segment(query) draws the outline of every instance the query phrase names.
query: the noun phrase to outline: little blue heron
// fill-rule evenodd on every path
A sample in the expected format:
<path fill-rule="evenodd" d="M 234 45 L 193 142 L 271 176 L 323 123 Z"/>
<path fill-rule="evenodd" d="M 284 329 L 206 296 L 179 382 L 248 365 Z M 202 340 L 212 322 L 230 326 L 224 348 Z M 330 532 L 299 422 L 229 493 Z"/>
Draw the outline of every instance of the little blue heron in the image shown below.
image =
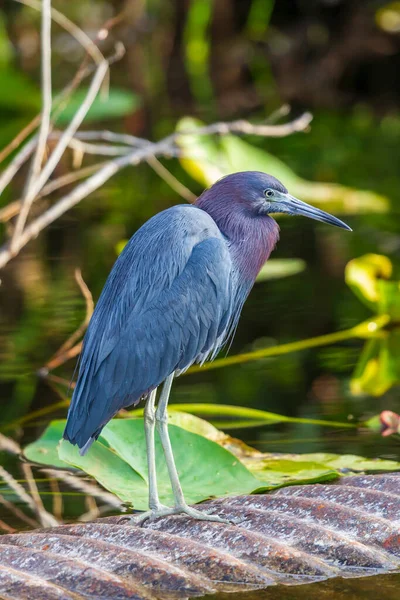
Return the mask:
<path fill-rule="evenodd" d="M 234 334 L 242 308 L 260 270 L 278 241 L 279 227 L 270 214 L 279 213 L 304 216 L 349 230 L 346 224 L 329 214 L 291 196 L 285 186 L 274 177 L 261 172 L 250 171 L 232 174 L 222 178 L 204 192 L 193 205 L 176 205 L 152 217 L 133 235 L 114 265 L 97 304 L 84 339 L 79 372 L 68 415 L 64 438 L 79 447 L 81 454 L 85 454 L 111 418 L 122 408 L 138 404 L 141 399 L 146 399 L 144 423 L 147 452 L 149 487 L 149 511 L 140 516 L 140 520 L 181 513 L 204 520 L 225 521 L 217 516 L 206 514 L 186 505 L 175 464 L 167 428 L 167 405 L 173 378 L 186 370 L 193 364 L 211 360 Z M 159 500 L 156 477 L 154 439 L 155 425 L 159 434 L 172 487 L 174 507 L 165 507 Z M 164 385 L 155 410 L 156 390 L 163 381 Z"/>

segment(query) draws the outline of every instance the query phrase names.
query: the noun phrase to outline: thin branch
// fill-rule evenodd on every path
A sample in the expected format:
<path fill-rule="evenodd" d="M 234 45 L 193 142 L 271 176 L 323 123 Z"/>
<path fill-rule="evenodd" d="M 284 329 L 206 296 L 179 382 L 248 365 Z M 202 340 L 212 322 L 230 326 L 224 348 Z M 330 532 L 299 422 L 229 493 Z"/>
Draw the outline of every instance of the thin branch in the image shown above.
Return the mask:
<path fill-rule="evenodd" d="M 109 161 L 98 171 L 75 188 L 26 227 L 19 238 L 19 250 L 37 236 L 45 228 L 91 193 L 100 187 L 115 174 L 129 165 L 136 165 L 152 156 L 160 155 L 169 156 L 176 154 L 175 140 L 184 135 L 207 135 L 217 133 L 223 135 L 231 133 L 243 133 L 274 137 L 280 137 L 292 134 L 307 129 L 312 118 L 309 113 L 305 113 L 291 122 L 281 125 L 254 125 L 245 121 L 236 121 L 229 123 L 217 123 L 202 127 L 194 131 L 176 132 L 156 143 L 149 143 L 145 146 L 136 149 L 128 154 Z M 0 251 L 0 269 L 16 254 L 11 251 L 7 242 Z M 74 134 L 67 130 L 64 134 L 59 143 L 63 140 L 67 145 Z M 41 175 L 42 179 L 49 174 L 45 171 L 55 155 L 54 151 Z M 100 81 L 99 70 L 96 72 L 98 86 Z"/>
<path fill-rule="evenodd" d="M 52 513 L 60 524 L 63 520 L 63 511 L 64 507 L 63 498 L 57 479 L 52 478 L 49 482 L 52 494 Z"/>
<path fill-rule="evenodd" d="M 36 528 L 41 525 L 39 522 L 29 517 L 22 511 L 13 503 L 5 498 L 0 494 L 0 504 L 12 513 L 16 517 L 30 526 L 31 527 Z"/>
<path fill-rule="evenodd" d="M 96 97 L 108 69 L 108 63 L 105 61 L 98 66 L 94 77 L 84 100 L 77 111 L 72 120 L 60 139 L 43 169 L 37 179 L 33 181 L 29 188 L 28 192 L 23 204 L 20 215 L 20 218 L 25 203 L 27 207 L 26 216 L 33 201 L 33 200 L 41 190 L 56 167 L 76 131 L 82 122 Z M 17 254 L 25 243 L 21 243 L 24 235 L 28 228 L 24 230 L 18 229 L 18 235 L 14 235 L 10 245 L 10 252 L 13 257 Z"/>
<path fill-rule="evenodd" d="M 57 519 L 45 509 L 37 487 L 36 482 L 33 476 L 32 469 L 28 463 L 22 463 L 22 468 L 27 482 L 34 506 L 34 510 L 37 516 L 41 523 L 45 527 L 51 527 L 59 525 L 59 523 Z"/>
<path fill-rule="evenodd" d="M 104 141 L 123 144 L 134 147 L 147 145 L 150 143 L 149 140 L 128 134 L 124 134 L 112 132 L 107 130 L 102 131 L 87 131 L 77 132 L 75 138 L 88 141 L 102 140 Z"/>
<path fill-rule="evenodd" d="M 18 171 L 27 160 L 31 156 L 35 149 L 37 141 L 36 137 L 30 140 L 15 156 L 7 167 L 3 172 L 0 177 L 0 195 L 5 188 L 11 181 Z"/>
<path fill-rule="evenodd" d="M 46 149 L 48 134 L 49 136 L 52 105 L 51 61 L 51 0 L 42 0 L 41 7 L 41 84 L 42 94 L 41 117 L 36 149 L 26 187 L 26 193 L 23 199 L 21 210 L 18 217 L 11 241 L 10 247 L 13 253 L 18 246 L 18 240 L 23 230 L 33 201 L 36 195 L 35 190 L 35 183 L 39 178 L 40 172 Z"/>
<path fill-rule="evenodd" d="M 25 490 L 21 484 L 19 484 L 11 474 L 7 472 L 5 468 L 0 465 L 0 476 L 4 481 L 14 492 L 22 502 L 28 505 L 30 509 L 34 512 L 35 510 L 35 506 L 33 500 Z"/>
<path fill-rule="evenodd" d="M 82 153 L 83 154 L 90 154 L 106 156 L 116 156 L 125 155 L 130 152 L 130 147 L 125 145 L 126 146 L 122 146 L 99 144 L 94 144 L 83 141 L 75 137 L 71 139 L 68 145 L 72 149 Z"/>
<path fill-rule="evenodd" d="M 85 50 L 92 59 L 98 65 L 105 60 L 105 58 L 97 46 L 83 30 L 63 14 L 53 7 L 51 10 L 51 16 L 53 20 L 70 34 Z M 40 11 L 42 6 L 41 2 L 37 0 L 15 0 L 15 1 L 28 6 L 36 10 Z"/>
<path fill-rule="evenodd" d="M 41 114 L 39 113 L 22 129 L 0 153 L 0 163 L 20 145 L 36 128 L 40 123 Z"/>
<path fill-rule="evenodd" d="M 21 451 L 21 449 L 19 445 L 12 439 L 0 433 L 0 450 L 3 451 L 7 452 L 14 455 L 19 455 Z"/>
<path fill-rule="evenodd" d="M 189 203 L 193 203 L 196 199 L 197 196 L 192 192 L 177 179 L 155 156 L 150 156 L 147 160 L 147 162 L 160 177 L 175 191 L 183 198 Z"/>
<path fill-rule="evenodd" d="M 75 277 L 86 302 L 86 312 L 85 319 L 78 328 L 57 351 L 54 355 L 45 365 L 42 370 L 42 372 L 48 372 L 59 366 L 74 356 L 80 353 L 81 348 L 81 344 L 74 345 L 83 335 L 86 330 L 94 310 L 94 304 L 92 295 L 82 277 L 80 269 L 75 269 Z"/>
<path fill-rule="evenodd" d="M 7 533 L 12 534 L 17 532 L 17 530 L 6 523 L 2 520 L 0 518 L 0 530 L 4 531 Z"/>
<path fill-rule="evenodd" d="M 92 496 L 113 507 L 120 508 L 123 504 L 119 499 L 112 494 L 105 491 L 94 483 L 88 482 L 82 478 L 74 475 L 65 471 L 53 469 L 43 469 L 41 470 L 49 476 L 59 480 L 73 488 L 86 494 Z"/>
<path fill-rule="evenodd" d="M 306 131 L 312 120 L 312 114 L 307 112 L 290 122 L 278 125 L 274 125 L 262 124 L 256 125 L 244 120 L 239 120 L 229 123 L 221 122 L 202 127 L 194 131 L 180 131 L 179 133 L 173 134 L 175 138 L 180 135 L 184 134 L 197 135 L 205 135 L 216 134 L 225 135 L 231 133 L 237 133 L 267 137 L 284 137 L 292 134 L 298 132 Z"/>

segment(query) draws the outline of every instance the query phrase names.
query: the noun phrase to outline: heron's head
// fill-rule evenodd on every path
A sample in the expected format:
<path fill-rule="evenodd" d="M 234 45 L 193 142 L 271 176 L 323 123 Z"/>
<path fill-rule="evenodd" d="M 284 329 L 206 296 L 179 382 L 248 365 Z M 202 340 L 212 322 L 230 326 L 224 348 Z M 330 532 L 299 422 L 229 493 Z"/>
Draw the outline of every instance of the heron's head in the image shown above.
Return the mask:
<path fill-rule="evenodd" d="M 218 181 L 198 199 L 197 203 L 200 207 L 207 206 L 206 210 L 211 208 L 212 203 L 224 205 L 226 210 L 229 201 L 230 210 L 239 210 L 253 216 L 261 216 L 283 213 L 290 215 L 300 215 L 351 231 L 351 228 L 342 221 L 326 212 L 312 206 L 292 196 L 281 182 L 274 177 L 265 173 L 256 171 L 247 171 L 232 174 L 224 177 Z"/>

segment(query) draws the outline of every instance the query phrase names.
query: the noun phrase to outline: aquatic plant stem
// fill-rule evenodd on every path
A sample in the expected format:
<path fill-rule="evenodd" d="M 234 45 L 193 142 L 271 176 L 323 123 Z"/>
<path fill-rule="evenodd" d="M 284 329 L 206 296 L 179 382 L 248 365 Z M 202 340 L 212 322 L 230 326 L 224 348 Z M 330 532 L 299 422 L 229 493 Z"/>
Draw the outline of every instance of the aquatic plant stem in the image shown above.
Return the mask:
<path fill-rule="evenodd" d="M 269 347 L 246 353 L 224 358 L 218 359 L 213 362 L 205 363 L 203 366 L 197 365 L 192 366 L 184 375 L 200 371 L 211 370 L 234 365 L 247 363 L 256 360 L 283 355 L 294 352 L 327 345 L 356 338 L 367 339 L 376 335 L 381 329 L 387 325 L 390 320 L 389 315 L 381 315 L 363 322 L 349 329 L 333 333 L 307 339 Z"/>

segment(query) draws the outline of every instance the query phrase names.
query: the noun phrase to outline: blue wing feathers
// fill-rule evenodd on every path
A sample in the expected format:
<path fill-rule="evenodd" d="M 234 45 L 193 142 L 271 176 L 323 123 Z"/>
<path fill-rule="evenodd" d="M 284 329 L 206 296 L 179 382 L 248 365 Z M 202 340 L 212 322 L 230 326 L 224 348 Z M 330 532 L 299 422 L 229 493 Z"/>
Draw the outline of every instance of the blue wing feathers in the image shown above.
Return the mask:
<path fill-rule="evenodd" d="M 232 267 L 228 247 L 212 218 L 200 209 L 192 206 L 177 206 L 153 217 L 133 236 L 118 259 L 103 289 L 84 340 L 79 376 L 70 407 L 64 437 L 85 450 L 90 446 L 90 440 L 96 439 L 104 425 L 122 408 L 136 403 L 175 370 L 183 371 L 196 361 L 202 362 L 222 344 L 233 317 L 232 296 Z"/>

